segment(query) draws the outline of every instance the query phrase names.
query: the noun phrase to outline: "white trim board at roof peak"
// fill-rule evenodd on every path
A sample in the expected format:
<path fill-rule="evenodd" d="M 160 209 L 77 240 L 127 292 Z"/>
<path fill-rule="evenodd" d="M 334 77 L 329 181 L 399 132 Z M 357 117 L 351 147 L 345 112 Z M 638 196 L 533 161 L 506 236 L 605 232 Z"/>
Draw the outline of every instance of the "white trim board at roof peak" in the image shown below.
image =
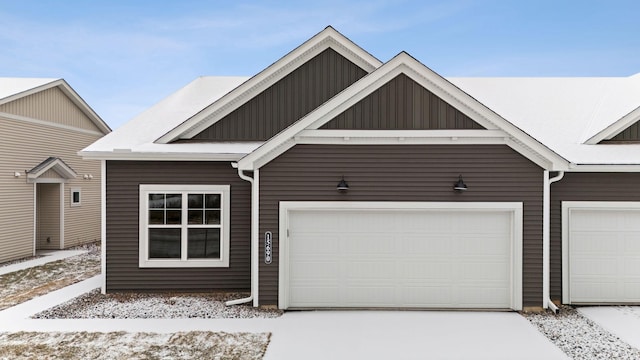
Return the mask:
<path fill-rule="evenodd" d="M 295 137 L 309 130 L 316 130 L 363 99 L 400 74 L 404 74 L 485 128 L 486 134 L 489 138 L 496 135 L 491 130 L 499 130 L 505 133 L 508 139 L 507 144 L 523 155 L 542 167 L 549 170 L 562 170 L 568 167 L 569 162 L 461 90 L 439 75 L 428 68 L 406 53 L 402 52 L 373 72 L 359 80 L 289 127 L 272 138 L 259 148 L 238 162 L 240 170 L 252 170 L 265 164 L 281 154 L 295 144 Z"/>
<path fill-rule="evenodd" d="M 640 120 L 640 107 L 638 107 L 612 124 L 608 126 L 587 140 L 584 144 L 594 145 L 599 143 L 604 140 L 609 140 L 616 136 L 627 129 L 629 127 Z"/>
<path fill-rule="evenodd" d="M 157 143 L 169 143 L 178 139 L 188 139 L 198 134 L 218 121 L 291 73 L 328 48 L 332 49 L 370 74 L 383 64 L 377 59 L 331 27 L 328 27 L 310 39 L 236 88 L 195 115 L 170 131 L 155 141 Z"/>

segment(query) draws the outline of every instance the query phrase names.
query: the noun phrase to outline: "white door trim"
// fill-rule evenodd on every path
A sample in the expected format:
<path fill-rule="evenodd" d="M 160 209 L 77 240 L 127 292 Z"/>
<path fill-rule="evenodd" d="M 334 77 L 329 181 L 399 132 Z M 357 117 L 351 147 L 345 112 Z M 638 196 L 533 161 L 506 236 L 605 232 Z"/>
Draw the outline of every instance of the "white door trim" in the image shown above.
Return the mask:
<path fill-rule="evenodd" d="M 278 308 L 283 309 L 289 308 L 289 239 L 288 235 L 289 221 L 289 212 L 293 210 L 351 210 L 355 209 L 366 210 L 435 210 L 439 209 L 448 210 L 477 211 L 499 211 L 512 212 L 511 266 L 511 309 L 516 310 L 522 310 L 522 253 L 523 231 L 523 206 L 521 202 L 396 202 L 339 202 L 329 201 L 325 202 L 281 201 L 279 211 L 279 257 Z"/>
<path fill-rule="evenodd" d="M 570 228 L 570 215 L 573 210 L 628 210 L 640 210 L 640 202 L 608 201 L 563 201 L 561 206 L 562 208 L 562 292 L 562 302 L 565 304 L 571 304 L 570 283 L 570 240 L 569 236 Z"/>

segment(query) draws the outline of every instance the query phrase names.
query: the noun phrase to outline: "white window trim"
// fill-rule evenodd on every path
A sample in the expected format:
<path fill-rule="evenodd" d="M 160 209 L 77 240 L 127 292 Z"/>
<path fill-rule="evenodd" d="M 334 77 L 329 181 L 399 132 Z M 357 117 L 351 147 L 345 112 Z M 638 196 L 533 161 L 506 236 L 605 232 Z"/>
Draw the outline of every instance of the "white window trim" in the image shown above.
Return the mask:
<path fill-rule="evenodd" d="M 229 267 L 230 225 L 230 185 L 149 185 L 141 184 L 139 188 L 139 267 L 144 268 L 182 268 L 205 267 Z M 186 259 L 187 249 L 187 245 L 186 241 L 182 241 L 182 249 L 183 259 L 148 259 L 148 239 L 147 235 L 148 223 L 148 193 L 161 192 L 167 193 L 176 192 L 213 192 L 221 194 L 221 224 L 220 259 Z"/>
<path fill-rule="evenodd" d="M 77 207 L 81 206 L 82 200 L 82 195 L 81 188 L 71 188 L 70 191 L 70 206 L 73 207 Z M 74 202 L 74 196 L 73 196 L 75 192 L 78 192 L 79 194 L 79 200 L 76 204 L 76 202 Z"/>

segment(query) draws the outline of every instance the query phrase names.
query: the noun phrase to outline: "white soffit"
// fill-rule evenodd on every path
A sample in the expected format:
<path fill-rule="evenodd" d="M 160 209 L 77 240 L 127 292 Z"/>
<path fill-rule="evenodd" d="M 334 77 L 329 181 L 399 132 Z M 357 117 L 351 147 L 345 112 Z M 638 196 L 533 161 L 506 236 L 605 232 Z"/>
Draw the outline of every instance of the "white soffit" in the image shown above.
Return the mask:
<path fill-rule="evenodd" d="M 504 142 L 544 168 L 565 168 L 568 164 L 564 159 L 494 112 L 422 64 L 406 53 L 402 52 L 372 73 L 361 79 L 268 141 L 253 153 L 248 155 L 239 162 L 239 167 L 244 170 L 251 170 L 262 165 L 278 156 L 295 144 L 295 138 L 305 130 L 316 130 L 329 121 L 391 80 L 399 74 L 403 73 L 490 131 L 487 136 L 496 136 L 491 130 L 502 130 L 508 138 Z M 431 134 L 424 133 L 424 137 L 435 136 L 442 136 L 437 132 Z"/>
<path fill-rule="evenodd" d="M 331 27 L 327 27 L 322 31 L 229 93 L 200 112 L 157 139 L 156 143 L 168 143 L 181 138 L 184 139 L 193 137 L 244 104 L 252 98 L 292 72 L 326 49 L 331 48 L 369 73 L 383 64 L 377 59 Z"/>

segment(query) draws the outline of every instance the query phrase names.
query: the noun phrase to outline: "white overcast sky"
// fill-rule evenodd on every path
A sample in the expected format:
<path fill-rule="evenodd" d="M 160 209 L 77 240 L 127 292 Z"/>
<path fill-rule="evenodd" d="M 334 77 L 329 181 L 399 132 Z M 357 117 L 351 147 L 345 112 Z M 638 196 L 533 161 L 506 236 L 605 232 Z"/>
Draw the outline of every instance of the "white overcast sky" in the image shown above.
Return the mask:
<path fill-rule="evenodd" d="M 570 0 L 480 0 L 410 1 L 372 0 L 307 2 L 303 1 L 125 0 L 0 0 L 0 77 L 41 77 L 64 78 L 110 126 L 114 129 L 200 75 L 254 75 L 327 26 L 332 26 L 382 61 L 386 61 L 404 50 L 443 76 L 628 76 L 640 72 L 640 1 Z"/>

